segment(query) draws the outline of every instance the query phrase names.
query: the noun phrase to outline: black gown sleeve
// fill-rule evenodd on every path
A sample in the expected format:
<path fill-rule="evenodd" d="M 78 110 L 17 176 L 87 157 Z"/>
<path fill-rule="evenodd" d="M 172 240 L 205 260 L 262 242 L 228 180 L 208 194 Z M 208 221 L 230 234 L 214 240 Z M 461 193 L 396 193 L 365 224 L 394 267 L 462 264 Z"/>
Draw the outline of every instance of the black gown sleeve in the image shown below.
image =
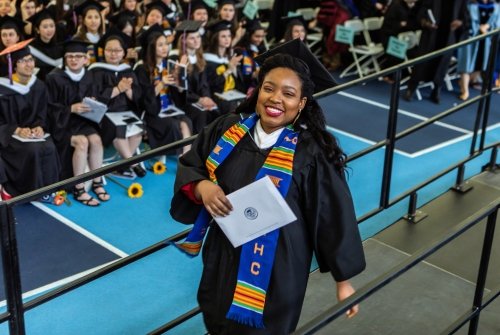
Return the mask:
<path fill-rule="evenodd" d="M 346 280 L 361 272 L 365 267 L 365 259 L 351 195 L 344 177 L 323 154 L 316 154 L 307 176 L 303 179 L 301 187 L 304 195 L 304 207 L 302 211 L 306 222 L 308 222 L 309 232 L 313 245 L 314 250 L 321 272 L 331 272 L 337 282 Z"/>

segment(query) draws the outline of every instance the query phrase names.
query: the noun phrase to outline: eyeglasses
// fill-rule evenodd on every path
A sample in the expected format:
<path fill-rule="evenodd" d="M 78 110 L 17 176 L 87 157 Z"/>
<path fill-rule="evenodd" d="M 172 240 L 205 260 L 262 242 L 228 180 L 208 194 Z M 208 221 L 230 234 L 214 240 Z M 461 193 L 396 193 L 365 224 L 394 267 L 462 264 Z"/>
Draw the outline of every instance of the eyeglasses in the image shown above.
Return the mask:
<path fill-rule="evenodd" d="M 17 63 L 24 64 L 31 63 L 35 61 L 33 57 L 28 57 L 30 58 L 23 58 L 18 60 Z"/>
<path fill-rule="evenodd" d="M 106 49 L 103 51 L 110 53 L 119 53 L 123 52 L 123 49 Z"/>
<path fill-rule="evenodd" d="M 69 59 L 80 60 L 84 58 L 85 57 L 87 56 L 83 54 L 68 54 L 64 56 L 66 57 L 64 58 Z"/>

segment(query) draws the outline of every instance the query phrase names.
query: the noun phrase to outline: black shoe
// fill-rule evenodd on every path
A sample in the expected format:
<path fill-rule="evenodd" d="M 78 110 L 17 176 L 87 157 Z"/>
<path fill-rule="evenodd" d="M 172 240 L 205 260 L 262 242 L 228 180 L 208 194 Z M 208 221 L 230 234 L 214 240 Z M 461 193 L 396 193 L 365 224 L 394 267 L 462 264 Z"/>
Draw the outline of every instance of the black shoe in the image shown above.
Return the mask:
<path fill-rule="evenodd" d="M 404 99 L 409 102 L 410 101 L 412 100 L 414 92 L 415 91 L 408 88 L 405 92 L 403 96 Z"/>
<path fill-rule="evenodd" d="M 145 176 L 146 174 L 146 170 L 141 167 L 140 165 L 135 165 L 137 166 L 133 166 L 132 169 L 137 176 L 141 178 Z"/>
<path fill-rule="evenodd" d="M 116 171 L 112 172 L 112 176 L 113 175 L 120 178 L 127 179 L 134 179 L 136 175 L 134 173 L 130 168 L 123 168 L 125 169 L 120 169 Z"/>
<path fill-rule="evenodd" d="M 440 104 L 440 88 L 435 87 L 432 91 L 430 96 L 430 100 L 435 103 L 438 104 Z"/>

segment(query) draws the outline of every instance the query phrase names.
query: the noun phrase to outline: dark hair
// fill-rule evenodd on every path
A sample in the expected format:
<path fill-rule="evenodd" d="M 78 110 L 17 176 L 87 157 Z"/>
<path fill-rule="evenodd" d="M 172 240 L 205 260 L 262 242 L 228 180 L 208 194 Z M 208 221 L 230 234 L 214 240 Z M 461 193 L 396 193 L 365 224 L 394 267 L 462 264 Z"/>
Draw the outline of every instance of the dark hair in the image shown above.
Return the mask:
<path fill-rule="evenodd" d="M 147 47 L 144 54 L 143 61 L 144 67 L 150 78 L 153 79 L 154 75 L 154 71 L 156 67 L 157 63 L 156 56 L 156 49 L 157 43 L 160 38 L 165 36 L 164 34 L 159 32 L 157 33 L 155 32 L 150 38 L 149 36 Z"/>
<path fill-rule="evenodd" d="M 216 56 L 228 57 L 229 59 L 230 53 L 230 47 L 226 49 L 223 55 L 219 55 L 219 36 L 222 31 L 232 31 L 229 29 L 224 29 L 210 34 L 208 37 L 208 44 L 206 49 L 208 53 L 212 53 L 218 55 Z M 231 38 L 233 38 L 233 34 L 231 32 Z"/>
<path fill-rule="evenodd" d="M 301 91 L 301 98 L 306 97 L 307 101 L 303 109 L 298 118 L 294 123 L 294 127 L 296 131 L 306 128 L 313 136 L 323 150 L 329 160 L 332 161 L 339 171 L 343 171 L 345 167 L 345 162 L 346 156 L 339 146 L 335 138 L 326 128 L 326 121 L 321 107 L 313 97 L 314 89 L 314 83 L 311 79 L 309 67 L 302 60 L 286 54 L 277 54 L 266 59 L 262 65 L 258 77 L 258 85 L 255 89 L 250 97 L 246 100 L 236 109 L 236 113 L 254 113 L 260 89 L 265 76 L 272 70 L 276 68 L 287 68 L 293 70 L 298 76 L 302 84 Z"/>
<path fill-rule="evenodd" d="M 306 36 L 307 34 L 307 29 L 303 22 L 299 20 L 293 20 L 287 25 L 283 38 L 284 42 L 293 40 L 292 31 L 293 33 L 293 28 L 296 26 L 302 26 L 306 32 Z"/>

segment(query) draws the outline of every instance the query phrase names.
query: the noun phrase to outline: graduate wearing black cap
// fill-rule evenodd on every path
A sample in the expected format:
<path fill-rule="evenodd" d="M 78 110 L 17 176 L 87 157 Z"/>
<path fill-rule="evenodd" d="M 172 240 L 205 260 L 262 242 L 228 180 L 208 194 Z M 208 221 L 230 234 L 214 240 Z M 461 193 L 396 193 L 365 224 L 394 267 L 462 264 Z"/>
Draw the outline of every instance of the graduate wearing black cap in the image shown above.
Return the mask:
<path fill-rule="evenodd" d="M 127 10 L 123 10 L 110 17 L 109 20 L 112 28 L 119 30 L 130 37 L 128 43 L 127 53 L 125 57 L 127 62 L 132 66 L 138 59 L 138 53 L 135 48 L 136 46 L 136 27 L 138 18 L 135 12 Z"/>
<path fill-rule="evenodd" d="M 216 21 L 211 23 L 207 27 L 209 34 L 207 32 L 208 42 L 204 56 L 207 64 L 206 69 L 209 84 L 213 94 L 212 98 L 217 102 L 219 109 L 222 113 L 227 113 L 234 109 L 236 101 L 226 101 L 216 99 L 216 93 L 222 93 L 234 90 L 242 92 L 245 90 L 241 80 L 242 78 L 239 65 L 244 55 L 239 54 L 233 54 L 231 46 L 232 39 L 231 36 L 231 23 L 228 21 Z"/>
<path fill-rule="evenodd" d="M 103 56 L 98 54 L 98 49 L 97 45 L 105 31 L 105 26 L 104 21 L 102 18 L 101 12 L 104 8 L 100 3 L 94 0 L 87 0 L 74 7 L 74 12 L 80 19 L 81 24 L 77 27 L 77 32 L 74 37 L 80 40 L 86 41 L 91 43 L 88 50 L 90 59 L 90 63 L 94 63 Z"/>
<path fill-rule="evenodd" d="M 240 22 L 238 19 L 238 15 L 236 6 L 236 2 L 232 0 L 222 0 L 217 2 L 217 14 L 216 19 L 225 21 L 229 21 L 232 25 L 231 30 L 233 38 L 232 39 L 232 46 L 237 45 L 245 33 L 244 24 L 246 22 L 242 21 Z"/>
<path fill-rule="evenodd" d="M 98 124 L 81 115 L 88 112 L 90 108 L 81 101 L 86 97 L 96 97 L 95 87 L 93 75 L 85 67 L 88 63 L 87 49 L 89 42 L 73 39 L 63 43 L 64 52 L 64 69 L 56 68 L 47 75 L 46 79 L 49 95 L 49 116 L 50 132 L 57 147 L 62 166 L 61 173 L 61 179 L 66 179 L 84 172 L 87 161 L 91 170 L 101 167 L 102 163 L 102 143 L 98 132 L 99 128 Z M 98 205 L 98 200 L 93 199 L 85 192 L 81 192 L 83 184 L 74 186 L 73 192 L 76 200 L 90 206 Z M 98 196 L 101 201 L 109 198 L 103 194 Z M 99 182 L 101 178 L 96 178 L 95 185 Z M 88 152 L 83 148 L 89 148 Z"/>
<path fill-rule="evenodd" d="M 281 24 L 278 30 L 277 40 L 280 40 L 282 36 L 283 43 L 299 38 L 303 41 L 305 41 L 307 32 L 307 25 L 302 15 L 297 15 L 295 16 L 287 16 L 281 18 Z"/>
<path fill-rule="evenodd" d="M 141 99 L 141 109 L 145 110 L 145 118 L 149 142 L 152 148 L 156 148 L 179 140 L 191 136 L 191 122 L 186 116 L 183 108 L 185 104 L 185 90 L 180 91 L 173 70 L 169 65 L 169 48 L 167 38 L 163 33 L 163 29 L 158 25 L 154 25 L 147 30 L 141 37 L 142 55 L 142 62 L 135 67 L 135 72 L 143 91 Z M 183 148 L 182 152 L 188 151 L 190 146 Z"/>
<path fill-rule="evenodd" d="M 0 42 L 0 51 L 7 47 L 12 45 L 23 40 L 25 35 L 24 30 L 26 23 L 17 18 L 9 16 L 5 16 L 0 18 L 0 34 L 3 30 L 3 33 Z"/>
<path fill-rule="evenodd" d="M 57 44 L 56 37 L 56 25 L 53 10 L 45 9 L 32 16 L 29 20 L 32 24 L 33 31 L 35 38 L 30 44 L 31 52 L 35 58 L 35 65 L 38 69 L 37 76 L 40 80 L 44 81 L 47 74 L 56 67 L 62 67 L 63 61 L 63 50 L 61 45 Z"/>
<path fill-rule="evenodd" d="M 258 64 L 255 63 L 254 58 L 266 51 L 266 47 L 264 41 L 266 34 L 265 30 L 258 19 L 246 20 L 245 27 L 246 31 L 245 35 L 235 49 L 236 51 L 240 50 L 243 55 L 243 58 L 241 62 L 241 71 L 243 78 L 244 88 L 245 86 L 245 93 L 257 86 Z"/>
<path fill-rule="evenodd" d="M 5 164 L 5 170 L 9 181 L 5 185 L 9 192 L 14 196 L 34 190 L 58 181 L 60 166 L 57 151 L 51 137 L 47 135 L 47 89 L 45 84 L 33 75 L 34 67 L 34 59 L 27 46 L 28 40 L 11 46 L 0 53 L 10 59 L 11 69 L 5 71 L 12 74 L 10 78 L 0 78 L 0 151 Z M 45 141 L 26 142 L 26 140 L 45 138 Z M 18 135 L 18 139 L 12 137 Z"/>
<path fill-rule="evenodd" d="M 128 45 L 127 41 L 130 37 L 115 29 L 111 28 L 101 39 L 99 44 L 102 46 L 104 58 L 102 62 L 97 62 L 90 65 L 88 69 L 93 74 L 96 88 L 98 92 L 96 98 L 108 106 L 107 114 L 119 112 L 132 111 L 139 119 L 141 114 L 140 105 L 140 101 L 142 93 L 140 84 L 131 66 L 123 62 Z M 111 122 L 110 118 L 104 117 L 102 122 L 101 135 L 104 145 L 106 146 L 112 143 L 123 159 L 132 157 L 142 140 L 142 133 L 138 133 L 127 138 L 117 137 L 118 128 Z M 142 177 L 147 173 L 139 164 L 132 167 L 134 173 L 130 170 L 119 171 L 124 175 L 130 177 L 135 175 Z"/>
<path fill-rule="evenodd" d="M 364 254 L 351 195 L 344 177 L 345 157 L 332 134 L 327 130 L 322 109 L 312 95 L 323 85 L 315 85 L 316 77 L 308 65 L 315 55 L 294 54 L 294 47 L 284 53 L 272 53 L 261 65 L 258 86 L 250 97 L 232 113 L 218 118 L 200 133 L 191 150 L 179 160 L 170 213 L 175 220 L 187 224 L 196 222 L 185 243 L 176 244 L 180 249 L 195 257 L 203 247 L 203 269 L 197 297 L 207 331 L 212 334 L 227 334 L 268 335 L 293 333 L 298 323 L 305 294 L 313 253 L 322 272 L 330 272 L 336 282 L 336 291 L 341 301 L 356 292 L 348 280 L 365 269 Z M 277 229 L 235 248 L 218 224 L 210 224 L 211 219 L 234 214 L 233 206 L 250 204 L 231 204 L 226 195 L 267 176 L 295 215 L 296 219 Z M 265 191 L 248 195 L 249 199 L 257 196 L 270 203 Z M 346 313 L 351 317 L 357 313 L 358 307 L 354 306 Z M 240 224 L 254 224 L 250 216 Z M 257 205 L 252 214 L 264 214 Z"/>
<path fill-rule="evenodd" d="M 174 59 L 179 59 L 183 56 L 187 56 L 188 60 L 187 75 L 188 87 L 186 97 L 186 101 L 184 110 L 193 123 L 193 132 L 198 133 L 204 127 L 220 115 L 217 104 L 211 97 L 212 95 L 205 70 L 206 62 L 203 56 L 203 50 L 200 33 L 201 21 L 193 21 L 185 20 L 176 28 L 178 37 L 177 49 L 171 50 L 170 57 Z"/>

